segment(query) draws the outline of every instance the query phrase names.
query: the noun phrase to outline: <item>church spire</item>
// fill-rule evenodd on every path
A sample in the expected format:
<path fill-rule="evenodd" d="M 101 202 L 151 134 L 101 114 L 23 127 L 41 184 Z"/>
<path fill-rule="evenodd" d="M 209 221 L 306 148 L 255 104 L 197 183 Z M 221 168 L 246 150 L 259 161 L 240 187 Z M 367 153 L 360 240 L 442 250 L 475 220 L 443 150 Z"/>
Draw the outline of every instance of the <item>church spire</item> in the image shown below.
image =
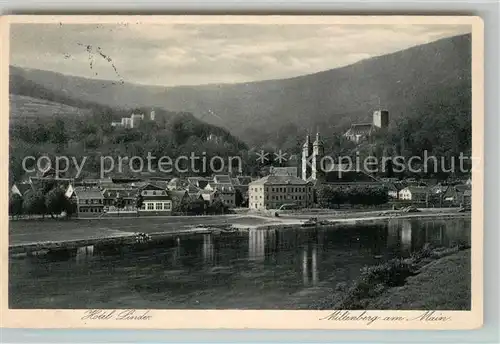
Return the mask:
<path fill-rule="evenodd" d="M 323 142 L 321 141 L 319 132 L 316 133 L 316 138 L 313 144 L 313 145 L 317 146 L 318 145 L 323 145 Z"/>

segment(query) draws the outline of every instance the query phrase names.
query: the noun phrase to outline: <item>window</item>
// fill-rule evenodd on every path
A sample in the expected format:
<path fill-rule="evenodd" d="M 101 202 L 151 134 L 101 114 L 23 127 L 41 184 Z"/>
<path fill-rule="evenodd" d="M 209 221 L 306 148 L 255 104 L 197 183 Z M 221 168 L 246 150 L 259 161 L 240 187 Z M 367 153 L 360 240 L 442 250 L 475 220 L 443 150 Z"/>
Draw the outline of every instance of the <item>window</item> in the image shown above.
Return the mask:
<path fill-rule="evenodd" d="M 154 203 L 147 203 L 147 210 L 154 210 Z"/>
<path fill-rule="evenodd" d="M 156 191 L 153 191 L 152 194 L 155 195 L 156 195 Z"/>
<path fill-rule="evenodd" d="M 156 210 L 163 210 L 163 203 L 156 203 Z"/>
<path fill-rule="evenodd" d="M 164 210 L 171 210 L 171 203 L 169 202 L 164 202 L 163 204 Z"/>

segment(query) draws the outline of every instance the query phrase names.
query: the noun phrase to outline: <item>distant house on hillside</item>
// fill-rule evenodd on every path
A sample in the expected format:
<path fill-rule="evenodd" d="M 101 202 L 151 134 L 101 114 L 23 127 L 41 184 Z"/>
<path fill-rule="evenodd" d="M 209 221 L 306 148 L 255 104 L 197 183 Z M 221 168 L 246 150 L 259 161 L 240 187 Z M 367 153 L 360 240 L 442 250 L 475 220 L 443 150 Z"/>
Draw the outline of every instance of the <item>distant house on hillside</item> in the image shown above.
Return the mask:
<path fill-rule="evenodd" d="M 123 117 L 119 122 L 115 121 L 111 122 L 111 126 L 116 127 L 131 128 L 135 128 L 139 127 L 140 123 L 146 119 L 148 119 L 145 115 L 144 113 L 134 112 L 133 112 L 130 117 Z M 155 121 L 156 117 L 156 114 L 154 110 L 152 110 L 149 115 L 149 120 L 154 121 Z"/>

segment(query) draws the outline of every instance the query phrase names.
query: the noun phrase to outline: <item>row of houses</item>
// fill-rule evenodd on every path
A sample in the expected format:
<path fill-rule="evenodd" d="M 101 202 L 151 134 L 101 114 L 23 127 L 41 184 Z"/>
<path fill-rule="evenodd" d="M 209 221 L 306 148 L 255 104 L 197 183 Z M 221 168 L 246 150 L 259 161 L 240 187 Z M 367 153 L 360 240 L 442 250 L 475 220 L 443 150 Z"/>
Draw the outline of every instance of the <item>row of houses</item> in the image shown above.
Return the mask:
<path fill-rule="evenodd" d="M 123 179 L 114 178 L 98 179 L 86 179 L 77 181 L 72 179 L 56 178 L 49 176 L 29 178 L 29 182 L 14 184 L 11 189 L 11 193 L 23 196 L 30 190 L 45 190 L 43 184 L 56 185 L 65 191 L 65 196 L 76 204 L 78 215 L 85 217 L 100 216 L 105 213 L 137 213 L 149 215 L 170 215 L 176 209 L 181 209 L 182 205 L 194 200 L 200 200 L 207 207 L 219 200 L 229 208 L 246 205 L 248 197 L 248 184 L 253 180 L 249 177 L 243 176 L 232 178 L 227 175 L 216 175 L 211 178 L 195 177 L 158 180 Z M 142 195 L 142 206 L 137 210 L 137 200 Z M 117 207 L 117 199 L 121 201 Z"/>
<path fill-rule="evenodd" d="M 428 185 L 425 183 L 409 183 L 404 181 L 400 182 L 396 182 L 386 183 L 389 197 L 396 200 L 418 202 L 430 202 L 434 204 L 437 203 L 442 206 L 450 206 L 469 205 L 471 204 L 472 188 L 471 178 L 465 182 L 461 183 L 437 183 L 433 185 Z"/>
<path fill-rule="evenodd" d="M 81 216 L 101 215 L 105 213 L 121 212 L 168 215 L 189 201 L 196 200 L 202 201 L 208 207 L 219 199 L 227 208 L 246 207 L 253 209 L 277 209 L 284 206 L 298 208 L 307 208 L 316 207 L 315 189 L 324 184 L 343 186 L 350 185 L 381 186 L 387 188 L 389 197 L 398 201 L 431 204 L 435 206 L 470 205 L 471 195 L 471 181 L 443 184 L 432 181 L 418 181 L 410 179 L 402 181 L 394 179 L 376 179 L 362 172 L 342 170 L 342 179 L 336 172 L 329 172 L 323 179 L 307 180 L 297 177 L 297 168 L 275 168 L 270 170 L 270 174 L 260 179 L 255 179 L 248 176 L 232 177 L 228 175 L 216 175 L 210 178 L 198 177 L 147 180 L 116 178 L 75 180 L 45 176 L 38 178 L 30 178 L 28 183 L 15 184 L 11 191 L 22 196 L 30 189 L 43 189 L 46 181 L 55 181 L 66 191 L 66 197 L 74 201 Z M 139 193 L 144 202 L 139 210 L 136 206 Z M 116 199 L 121 199 L 120 208 L 116 207 Z"/>

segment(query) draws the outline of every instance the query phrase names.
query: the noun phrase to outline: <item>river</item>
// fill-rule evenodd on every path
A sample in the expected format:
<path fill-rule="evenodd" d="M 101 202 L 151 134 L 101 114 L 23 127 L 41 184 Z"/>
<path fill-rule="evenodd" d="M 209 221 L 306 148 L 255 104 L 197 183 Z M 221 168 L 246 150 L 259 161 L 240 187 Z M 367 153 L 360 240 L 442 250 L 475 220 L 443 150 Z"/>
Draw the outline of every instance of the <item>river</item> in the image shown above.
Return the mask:
<path fill-rule="evenodd" d="M 256 230 L 227 234 L 205 234 L 135 246 L 107 247 L 97 245 L 44 255 L 9 259 L 9 308 L 71 308 L 75 309 L 96 308 L 200 309 L 305 309 L 314 301 L 334 292 L 337 283 L 350 283 L 358 276 L 362 267 L 383 262 L 393 257 L 407 256 L 427 243 L 437 246 L 451 246 L 461 243 L 470 243 L 471 231 L 470 218 L 442 219 L 394 219 L 375 225 L 348 225 L 326 229 L 303 228 L 278 230 Z"/>

